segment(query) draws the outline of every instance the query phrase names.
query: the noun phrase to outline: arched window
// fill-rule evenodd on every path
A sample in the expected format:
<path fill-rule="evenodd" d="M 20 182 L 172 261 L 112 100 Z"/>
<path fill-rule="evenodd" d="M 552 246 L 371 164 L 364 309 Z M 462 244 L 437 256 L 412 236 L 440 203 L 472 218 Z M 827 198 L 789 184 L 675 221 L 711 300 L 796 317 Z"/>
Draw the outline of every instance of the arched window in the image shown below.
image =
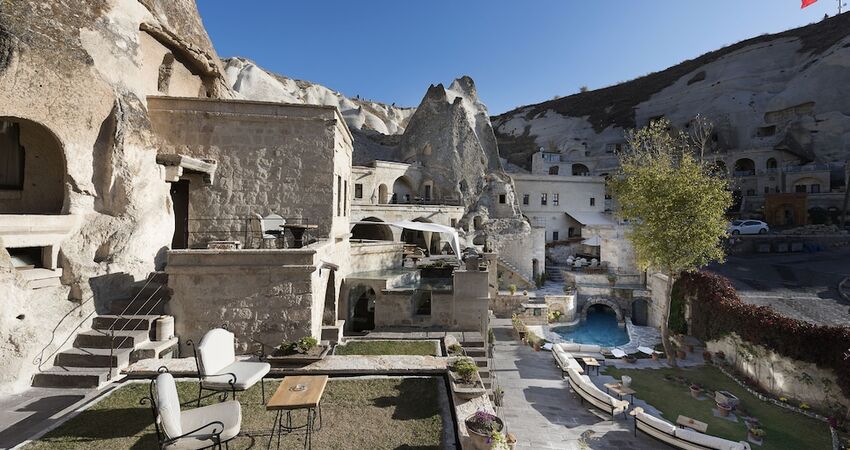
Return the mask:
<path fill-rule="evenodd" d="M 776 169 L 778 165 L 776 159 L 774 158 L 769 158 L 766 162 L 766 168 L 769 169 Z"/>
<path fill-rule="evenodd" d="M 572 175 L 575 176 L 586 176 L 590 173 L 588 167 L 582 164 L 573 164 L 572 167 Z"/>
<path fill-rule="evenodd" d="M 61 214 L 65 198 L 65 182 L 66 172 L 64 155 L 61 144 L 54 134 L 43 125 L 24 119 L 12 117 L 0 117 L 0 190 L 17 191 L 17 195 L 0 198 L 0 213 L 13 214 Z"/>
<path fill-rule="evenodd" d="M 755 164 L 753 160 L 748 158 L 742 158 L 735 161 L 734 172 L 734 176 L 747 176 L 755 174 Z"/>
<path fill-rule="evenodd" d="M 551 166 L 549 169 L 549 174 L 552 175 L 558 175 L 559 173 L 559 166 L 555 165 L 556 166 Z"/>

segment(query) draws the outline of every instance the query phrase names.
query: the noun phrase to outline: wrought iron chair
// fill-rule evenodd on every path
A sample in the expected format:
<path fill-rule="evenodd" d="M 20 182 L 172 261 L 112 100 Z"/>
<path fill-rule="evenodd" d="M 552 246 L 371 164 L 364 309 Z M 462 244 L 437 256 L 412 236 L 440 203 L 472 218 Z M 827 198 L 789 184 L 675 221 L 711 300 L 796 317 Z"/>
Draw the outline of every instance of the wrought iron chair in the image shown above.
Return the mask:
<path fill-rule="evenodd" d="M 140 404 L 150 404 L 160 449 L 187 449 L 220 448 L 238 435 L 241 427 L 241 405 L 236 401 L 230 401 L 184 411 L 180 410 L 180 403 L 173 377 L 165 367 L 160 367 L 158 376 L 151 380 L 149 388 L 149 396 L 141 399 Z"/>
<path fill-rule="evenodd" d="M 265 362 L 237 361 L 235 355 L 235 339 L 232 333 L 221 327 L 208 331 L 197 346 L 189 339 L 186 344 L 192 347 L 194 356 L 198 371 L 199 387 L 197 405 L 200 406 L 200 402 L 203 397 L 203 391 L 210 391 L 222 393 L 222 402 L 226 399 L 228 391 L 232 394 L 235 400 L 237 391 L 245 391 L 258 382 L 261 384 L 262 400 L 265 404 L 264 376 L 270 371 L 271 365 Z"/>

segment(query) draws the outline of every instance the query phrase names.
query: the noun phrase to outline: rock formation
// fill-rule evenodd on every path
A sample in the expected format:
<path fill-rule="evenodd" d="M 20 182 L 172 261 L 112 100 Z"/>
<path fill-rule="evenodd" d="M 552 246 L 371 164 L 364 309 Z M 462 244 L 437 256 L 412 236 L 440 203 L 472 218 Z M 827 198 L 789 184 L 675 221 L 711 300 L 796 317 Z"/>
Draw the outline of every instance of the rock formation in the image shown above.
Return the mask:
<path fill-rule="evenodd" d="M 759 36 L 701 56 L 661 71 L 620 84 L 519 108 L 493 118 L 501 152 L 510 162 L 530 169 L 530 155 L 540 147 L 574 154 L 579 161 L 586 156 L 595 166 L 596 172 L 613 168 L 617 162 L 613 152 L 606 152 L 606 145 L 622 143 L 624 130 L 646 125 L 650 119 L 663 116 L 677 126 L 684 127 L 699 113 L 716 123 L 718 148 L 722 151 L 740 149 L 771 148 L 790 152 L 804 161 L 845 161 L 850 150 L 850 89 L 845 81 L 850 77 L 850 14 L 844 14 L 818 23 L 776 34 Z"/>
<path fill-rule="evenodd" d="M 41 151 L 53 144 L 55 151 L 37 162 L 58 173 L 60 207 L 43 213 L 78 217 L 77 227 L 61 245 L 60 264 L 64 269 L 61 285 L 27 290 L 13 269 L 6 250 L 0 250 L 0 292 L 5 293 L 0 315 L 0 392 L 16 391 L 28 386 L 41 360 L 49 365 L 53 352 L 72 343 L 64 340 L 79 326 L 84 330 L 96 309 L 103 311 L 105 301 L 123 295 L 131 282 L 150 273 L 170 243 L 173 227 L 168 183 L 164 183 L 156 159 L 157 139 L 151 132 L 146 110 L 147 95 L 229 97 L 233 95 L 222 75 L 222 67 L 191 0 L 105 0 L 54 2 L 11 0 L 0 3 L 0 118 L 19 122 L 32 129 L 36 145 L 28 150 Z M 0 198 L 0 214 L 28 213 L 7 197 Z"/>
<path fill-rule="evenodd" d="M 307 81 L 297 80 L 269 72 L 244 58 L 230 58 L 224 60 L 225 73 L 229 86 L 243 98 L 251 100 L 335 106 L 340 110 L 351 130 L 373 131 L 385 135 L 394 135 L 403 133 L 414 109 L 354 98 L 347 97 L 324 86 Z"/>

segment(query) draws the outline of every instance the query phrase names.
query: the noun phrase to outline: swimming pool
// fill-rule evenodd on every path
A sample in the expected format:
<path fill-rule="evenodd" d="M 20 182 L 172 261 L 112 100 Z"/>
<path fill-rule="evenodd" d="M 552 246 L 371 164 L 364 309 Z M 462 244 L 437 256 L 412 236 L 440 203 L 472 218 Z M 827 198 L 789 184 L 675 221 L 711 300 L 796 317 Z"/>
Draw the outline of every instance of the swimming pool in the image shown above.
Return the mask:
<path fill-rule="evenodd" d="M 616 316 L 610 308 L 593 306 L 588 311 L 586 320 L 575 326 L 569 326 L 553 327 L 549 330 L 559 336 L 565 341 L 586 344 L 594 344 L 606 347 L 615 347 L 629 343 L 629 336 L 625 329 L 618 326 Z"/>

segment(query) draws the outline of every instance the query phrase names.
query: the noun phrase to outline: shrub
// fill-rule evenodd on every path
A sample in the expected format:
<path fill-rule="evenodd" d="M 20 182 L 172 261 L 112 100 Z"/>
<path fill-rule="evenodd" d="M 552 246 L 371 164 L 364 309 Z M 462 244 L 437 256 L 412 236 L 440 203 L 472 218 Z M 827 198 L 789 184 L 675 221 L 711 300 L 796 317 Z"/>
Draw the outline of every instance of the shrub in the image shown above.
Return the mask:
<path fill-rule="evenodd" d="M 470 359 L 466 358 L 462 358 L 457 360 L 452 367 L 452 370 L 456 372 L 460 378 L 464 383 L 471 383 L 474 381 L 475 375 L 478 371 L 477 365 Z"/>
<path fill-rule="evenodd" d="M 510 290 L 511 295 L 513 295 L 515 294 L 517 290 L 517 286 L 514 284 L 510 284 L 508 287 L 509 292 Z"/>
<path fill-rule="evenodd" d="M 748 304 L 741 301 L 728 279 L 715 274 L 699 272 L 683 274 L 678 282 L 684 297 L 690 300 L 691 312 L 691 334 L 701 340 L 708 341 L 725 337 L 731 333 L 735 333 L 750 344 L 760 345 L 788 358 L 813 363 L 821 367 L 832 369 L 836 374 L 839 387 L 845 395 L 850 396 L 850 360 L 847 356 L 850 351 L 850 328 L 818 325 L 782 316 L 768 307 Z"/>
<path fill-rule="evenodd" d="M 461 354 L 463 350 L 461 345 L 459 344 L 453 344 L 448 347 L 448 351 L 453 354 Z"/>
<path fill-rule="evenodd" d="M 307 353 L 319 344 L 316 338 L 311 336 L 305 336 L 298 340 L 295 346 L 300 353 Z"/>

